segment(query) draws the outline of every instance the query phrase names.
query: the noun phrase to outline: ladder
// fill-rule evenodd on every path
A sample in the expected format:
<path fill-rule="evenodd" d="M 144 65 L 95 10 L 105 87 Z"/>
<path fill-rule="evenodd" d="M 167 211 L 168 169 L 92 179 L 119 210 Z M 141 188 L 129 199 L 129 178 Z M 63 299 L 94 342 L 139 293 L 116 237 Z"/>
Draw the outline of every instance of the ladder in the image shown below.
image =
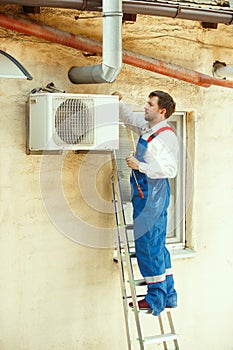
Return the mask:
<path fill-rule="evenodd" d="M 151 311 L 143 310 L 139 310 L 137 300 L 138 297 L 144 297 L 146 293 L 145 289 L 146 285 L 144 279 L 136 277 L 138 271 L 136 262 L 136 258 L 133 235 L 133 224 L 129 222 L 132 217 L 132 209 L 130 197 L 130 189 L 129 178 L 130 170 L 125 163 L 125 157 L 129 152 L 129 135 L 125 129 L 121 126 L 120 131 L 120 148 L 112 153 L 113 171 L 111 182 L 112 183 L 113 199 L 117 230 L 116 245 L 116 254 L 113 259 L 118 262 L 120 271 L 121 290 L 123 299 L 123 306 L 126 328 L 128 350 L 132 350 L 136 349 L 145 350 L 150 349 L 153 344 L 161 347 L 165 350 L 179 350 L 178 337 L 175 331 L 171 313 L 171 309 L 165 309 L 162 313 L 157 316 L 151 315 Z M 129 301 L 133 301 L 134 308 L 129 307 Z M 146 334 L 150 331 L 152 333 Z"/>

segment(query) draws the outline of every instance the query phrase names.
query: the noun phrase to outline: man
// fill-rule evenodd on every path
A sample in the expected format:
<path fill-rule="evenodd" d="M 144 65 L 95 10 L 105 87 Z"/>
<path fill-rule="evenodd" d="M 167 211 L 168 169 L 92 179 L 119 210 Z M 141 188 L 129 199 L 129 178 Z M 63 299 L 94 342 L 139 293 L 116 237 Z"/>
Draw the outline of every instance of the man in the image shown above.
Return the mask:
<path fill-rule="evenodd" d="M 165 92 L 157 90 L 150 93 L 148 101 L 144 107 L 145 113 L 139 114 L 134 114 L 124 103 L 120 101 L 120 112 L 120 117 L 126 126 L 139 133 L 140 137 L 137 146 L 135 156 L 130 156 L 126 157 L 127 164 L 132 170 L 131 180 L 134 228 L 135 248 L 139 269 L 147 284 L 147 293 L 144 299 L 138 301 L 139 309 L 150 309 L 153 315 L 157 315 L 164 310 L 165 307 L 177 307 L 177 294 L 174 288 L 174 283 L 171 268 L 170 254 L 165 246 L 167 219 L 167 209 L 169 204 L 170 194 L 170 190 L 168 178 L 173 178 L 177 175 L 178 153 L 178 142 L 177 137 L 173 129 L 168 125 L 167 120 L 175 110 L 175 103 L 171 96 Z M 144 195 L 138 191 L 138 184 Z M 116 92 L 114 94 L 118 95 L 121 101 L 122 96 Z M 133 308 L 133 303 L 128 304 Z"/>

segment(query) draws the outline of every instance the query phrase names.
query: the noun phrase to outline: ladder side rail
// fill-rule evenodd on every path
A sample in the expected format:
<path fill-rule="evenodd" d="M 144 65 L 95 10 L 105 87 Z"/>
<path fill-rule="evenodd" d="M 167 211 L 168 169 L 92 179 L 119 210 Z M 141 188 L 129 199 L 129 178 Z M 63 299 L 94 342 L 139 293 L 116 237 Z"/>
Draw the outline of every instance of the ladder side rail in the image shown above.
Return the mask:
<path fill-rule="evenodd" d="M 161 334 L 165 334 L 164 327 L 163 328 L 163 323 L 161 314 L 158 315 L 159 324 L 161 332 Z M 165 340 L 163 343 L 164 350 L 168 350 L 167 344 Z"/>
<path fill-rule="evenodd" d="M 122 193 L 120 185 L 120 180 L 118 174 L 118 170 L 116 158 L 116 151 L 113 151 L 112 156 L 113 154 L 113 159 L 115 163 L 116 177 L 118 185 L 119 193 L 119 197 L 121 205 L 121 210 L 123 222 L 124 227 L 127 228 L 126 217 L 125 216 L 124 209 L 121 197 L 122 197 Z M 130 245 L 128 236 L 127 231 L 127 229 L 125 231 L 124 237 L 126 240 L 127 251 L 129 254 L 130 250 Z M 133 272 L 132 265 L 131 267 L 131 268 Z"/>
<path fill-rule="evenodd" d="M 125 321 L 126 326 L 126 330 L 128 349 L 131 350 L 132 348 L 132 341 L 131 332 L 129 324 L 130 324 L 127 303 L 127 297 L 126 284 L 125 275 L 122 256 L 121 241 L 120 223 L 119 222 L 117 203 L 117 198 L 115 189 L 113 175 L 111 179 L 111 180 L 113 196 L 113 202 L 114 206 L 116 223 L 117 229 L 116 237 L 117 243 L 117 251 L 119 267 L 121 274 L 120 272 L 121 291 L 123 299 L 123 306 Z"/>
<path fill-rule="evenodd" d="M 170 310 L 169 312 L 168 310 L 167 315 L 168 320 L 170 327 L 171 331 L 173 334 L 177 334 L 176 333 L 174 325 L 171 314 Z M 175 350 L 179 350 L 179 346 L 178 339 L 174 339 L 173 341 L 175 346 Z"/>
<path fill-rule="evenodd" d="M 123 242 L 123 246 L 125 251 L 125 259 L 127 274 L 128 272 L 129 281 L 131 296 L 134 306 L 137 306 L 131 311 L 135 313 L 134 314 L 138 337 L 140 348 L 140 350 L 145 350 L 145 345 L 142 333 L 142 328 L 139 316 L 139 310 L 137 300 L 136 289 L 134 281 L 133 273 L 133 269 L 131 259 L 129 255 L 129 250 L 128 243 L 126 226 L 124 213 L 124 209 L 122 204 L 119 179 L 116 173 L 116 179 L 118 187 L 118 191 L 116 192 L 115 190 L 115 194 L 118 193 L 117 199 L 118 198 L 117 202 L 120 207 L 120 211 L 116 211 L 121 213 L 121 218 L 120 222 L 122 222 L 122 227 L 124 228 L 122 231 L 122 235 L 121 237 Z M 115 158 L 115 153 L 113 153 L 113 154 Z M 115 164 L 116 164 L 116 160 L 114 159 L 115 160 Z M 121 240 L 120 243 L 121 245 Z"/>
<path fill-rule="evenodd" d="M 119 195 L 121 206 L 120 204 L 122 216 L 124 228 L 126 228 L 127 224 L 126 226 L 126 220 L 125 216 L 124 209 L 121 198 L 121 194 L 120 181 L 118 175 L 117 176 L 118 185 L 119 191 Z M 126 233 L 124 236 L 125 236 L 127 250 L 129 253 L 130 249 L 130 248 L 128 236 L 127 231 Z"/>
<path fill-rule="evenodd" d="M 133 153 L 134 155 L 136 149 L 133 135 L 133 131 L 126 127 L 126 133 L 125 133 L 127 137 L 128 143 L 128 145 L 127 154 Z M 122 193 L 120 185 L 121 182 L 118 175 L 118 168 L 116 159 L 117 159 L 116 155 L 116 151 L 113 151 L 113 154 L 115 158 L 116 169 L 118 182 L 119 186 L 120 193 L 122 196 Z M 128 250 L 130 253 L 130 248 L 128 234 L 126 234 L 127 244 Z M 122 210 L 124 222 L 125 226 L 126 225 L 126 221 L 124 212 L 123 203 L 122 205 Z M 119 124 L 124 125 L 124 123 L 122 122 Z M 122 204 L 122 201 L 121 202 Z"/>

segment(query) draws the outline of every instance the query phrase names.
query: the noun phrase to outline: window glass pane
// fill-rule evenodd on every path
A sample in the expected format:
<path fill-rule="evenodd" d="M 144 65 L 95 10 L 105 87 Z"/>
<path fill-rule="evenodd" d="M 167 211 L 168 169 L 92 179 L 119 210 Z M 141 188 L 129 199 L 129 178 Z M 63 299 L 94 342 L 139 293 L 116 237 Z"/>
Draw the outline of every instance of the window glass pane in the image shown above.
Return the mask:
<path fill-rule="evenodd" d="M 171 191 L 170 206 L 169 205 L 168 216 L 167 241 L 167 244 L 171 244 L 178 243 L 184 246 L 185 242 L 185 220 L 184 216 L 185 196 L 185 147 L 186 141 L 185 128 L 186 114 L 177 112 L 172 116 L 169 120 L 170 125 L 175 129 L 178 137 L 180 151 L 179 158 L 179 162 L 178 173 L 175 179 L 169 179 Z"/>
<path fill-rule="evenodd" d="M 170 189 L 170 204 L 168 210 L 167 243 L 169 245 L 174 245 L 174 247 L 184 247 L 185 243 L 185 220 L 184 216 L 185 208 L 185 163 L 185 146 L 186 136 L 185 132 L 186 128 L 186 113 L 182 112 L 176 112 L 173 116 L 169 118 L 169 123 L 176 131 L 178 138 L 180 150 L 180 156 L 178 173 L 175 179 L 169 179 Z M 135 132 L 127 132 L 126 128 L 122 123 L 120 126 L 120 149 L 116 153 L 119 182 L 120 180 L 121 193 L 125 214 L 126 223 L 132 223 L 132 207 L 130 195 L 130 183 L 129 179 L 131 171 L 127 166 L 125 162 L 125 158 L 130 152 L 133 144 L 136 145 L 139 137 Z"/>

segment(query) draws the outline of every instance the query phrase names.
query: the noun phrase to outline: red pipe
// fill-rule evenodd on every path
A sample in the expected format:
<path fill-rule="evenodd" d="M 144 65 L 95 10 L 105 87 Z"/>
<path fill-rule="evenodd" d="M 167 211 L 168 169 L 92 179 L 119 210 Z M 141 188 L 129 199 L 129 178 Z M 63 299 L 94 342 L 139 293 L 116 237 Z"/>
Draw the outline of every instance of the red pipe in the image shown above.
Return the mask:
<path fill-rule="evenodd" d="M 102 44 L 93 40 L 81 37 L 81 36 L 68 33 L 42 24 L 38 24 L 24 19 L 17 19 L 8 15 L 0 14 L 0 26 L 12 30 L 25 34 L 31 35 L 46 40 L 66 46 L 74 48 L 81 51 L 94 53 L 102 57 Z M 233 81 L 229 81 L 212 77 L 202 73 L 156 59 L 151 58 L 128 51 L 123 50 L 123 62 L 127 64 L 177 79 L 196 85 L 206 87 L 213 85 L 221 86 L 231 88 L 233 88 Z"/>
<path fill-rule="evenodd" d="M 60 30 L 41 24 L 38 24 L 34 22 L 23 19 L 15 18 L 11 16 L 0 13 L 0 26 L 17 32 L 34 36 L 49 41 L 77 49 L 81 51 L 95 53 L 101 56 L 102 54 L 102 44 L 98 42 L 76 35 Z"/>
<path fill-rule="evenodd" d="M 174 78 L 193 84 L 200 86 L 206 87 L 210 87 L 211 83 L 207 82 L 203 77 L 208 77 L 207 75 L 205 76 L 204 74 L 169 63 L 163 61 L 137 54 L 128 51 L 124 51 L 123 58 L 123 62 L 134 66 L 138 67 L 167 76 Z M 233 89 L 233 83 L 232 86 Z"/>

